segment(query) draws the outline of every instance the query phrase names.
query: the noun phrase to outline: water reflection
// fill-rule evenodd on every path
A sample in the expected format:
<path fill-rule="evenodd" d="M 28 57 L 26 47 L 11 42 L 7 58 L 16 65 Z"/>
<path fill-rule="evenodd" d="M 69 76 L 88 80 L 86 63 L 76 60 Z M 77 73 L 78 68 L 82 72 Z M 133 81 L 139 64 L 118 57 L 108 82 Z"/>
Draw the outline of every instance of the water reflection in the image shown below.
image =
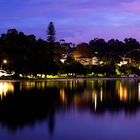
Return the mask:
<path fill-rule="evenodd" d="M 138 99 L 140 103 L 140 83 L 138 83 Z"/>
<path fill-rule="evenodd" d="M 4 97 L 8 94 L 10 93 L 14 93 L 14 87 L 12 83 L 4 82 L 0 82 L 0 97 L 2 101 L 3 97 Z"/>
<path fill-rule="evenodd" d="M 127 100 L 127 96 L 128 92 L 126 87 L 121 83 L 123 82 L 120 82 L 118 90 L 118 94 L 120 101 L 126 101 Z"/>
<path fill-rule="evenodd" d="M 46 120 L 48 124 L 48 128 L 50 133 L 52 134 L 55 128 L 55 117 L 57 113 L 65 112 L 69 112 L 71 110 L 76 109 L 79 113 L 80 111 L 91 112 L 93 116 L 94 114 L 101 115 L 106 112 L 112 113 L 116 113 L 122 111 L 126 113 L 126 115 L 136 114 L 139 110 L 140 106 L 140 85 L 139 81 L 135 80 L 103 80 L 87 81 L 79 80 L 81 81 L 75 80 L 70 81 L 41 81 L 33 82 L 35 81 L 21 82 L 16 82 L 12 83 L 2 82 L 0 84 L 0 94 L 1 98 L 0 103 L 0 124 L 7 128 L 11 131 L 11 130 L 16 132 L 20 127 L 21 131 L 26 125 L 34 125 L 36 122 Z"/>

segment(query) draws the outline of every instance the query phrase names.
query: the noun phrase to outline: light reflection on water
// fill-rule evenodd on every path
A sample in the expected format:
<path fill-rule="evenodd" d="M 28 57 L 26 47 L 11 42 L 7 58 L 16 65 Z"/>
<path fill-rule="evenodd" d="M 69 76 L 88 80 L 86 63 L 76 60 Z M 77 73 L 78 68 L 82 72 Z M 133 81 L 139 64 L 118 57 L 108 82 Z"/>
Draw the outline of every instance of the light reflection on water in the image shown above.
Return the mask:
<path fill-rule="evenodd" d="M 138 83 L 138 99 L 140 103 L 140 83 Z"/>
<path fill-rule="evenodd" d="M 0 82 L 0 97 L 2 101 L 2 98 L 8 94 L 9 93 L 14 93 L 14 87 L 12 83 L 4 82 Z"/>
<path fill-rule="evenodd" d="M 101 103 L 104 101 L 108 100 L 113 96 L 121 102 L 124 102 L 136 100 L 140 101 L 140 83 L 135 81 L 128 81 L 124 80 L 110 81 L 99 80 L 93 81 L 87 81 L 79 80 L 81 81 L 76 80 L 73 80 L 69 81 L 44 81 L 36 81 L 19 82 L 19 91 L 24 91 L 24 90 L 32 92 L 32 90 L 45 90 L 48 88 L 57 88 L 57 90 L 59 90 L 60 95 L 60 99 L 62 102 L 63 103 L 67 102 L 67 101 L 69 97 L 69 92 L 74 95 L 73 97 L 73 101 L 76 105 L 79 102 L 85 101 L 87 102 L 92 101 L 94 104 L 95 111 L 99 100 L 100 104 Z M 1 99 L 5 96 L 10 93 L 13 93 L 14 95 L 14 84 L 16 83 L 8 82 L 0 82 L 0 93 Z M 112 85 L 113 87 L 109 86 Z M 82 89 L 82 90 L 79 89 L 83 88 Z"/>
<path fill-rule="evenodd" d="M 20 130 L 17 137 L 14 137 L 14 140 L 20 137 L 26 138 L 29 136 L 25 133 L 32 133 L 29 128 L 30 125 L 37 131 L 31 139 L 36 139 L 36 136 L 40 136 L 40 140 L 46 139 L 50 139 L 50 134 L 53 135 L 53 139 L 63 139 L 61 131 L 65 131 L 68 136 L 75 139 L 85 134 L 87 138 L 89 134 L 91 139 L 95 139 L 95 137 L 100 140 L 99 136 L 96 133 L 97 128 L 101 127 L 103 138 L 108 139 L 116 138 L 116 134 L 112 135 L 111 133 L 107 138 L 103 131 L 107 132 L 118 127 L 117 132 L 121 138 L 127 138 L 127 134 L 130 131 L 127 131 L 126 123 L 131 124 L 133 119 L 134 124 L 140 123 L 140 82 L 137 80 L 86 80 L 88 81 L 80 80 L 73 80 L 69 81 L 33 81 L 13 82 L 0 82 L 0 94 L 1 98 L 0 103 L 0 126 L 2 125 L 4 127 L 0 127 L 0 138 L 4 137 L 2 133 L 3 128 L 7 128 L 5 140 L 12 139 L 9 134 L 9 130 L 17 134 L 17 130 Z M 46 133 L 45 136 L 41 136 L 43 130 L 47 128 L 42 127 L 42 124 L 48 126 L 49 133 Z M 77 136 L 74 131 L 74 123 L 79 123 L 77 122 L 82 121 L 77 127 Z M 63 125 L 64 122 L 69 127 L 73 128 L 70 132 L 65 129 Z M 111 128 L 105 125 L 112 123 L 115 128 Z M 139 140 L 140 139 L 140 135 L 136 130 L 135 134 Z M 139 125 L 135 125 L 134 129 L 140 129 Z M 121 132 L 123 127 L 125 131 L 125 135 Z M 91 124 L 94 122 L 95 124 L 89 128 L 89 124 Z M 129 119 L 125 116 L 130 116 L 133 118 Z M 81 134 L 78 130 L 86 132 Z M 86 125 L 82 126 L 82 122 Z M 92 131 L 93 129 L 95 132 L 94 134 Z M 75 135 L 71 136 L 73 132 Z M 132 139 L 134 135 L 129 138 Z M 68 138 L 64 133 L 63 135 Z M 85 112 L 82 115 L 81 112 Z M 21 135 L 24 133 L 25 136 Z"/>
<path fill-rule="evenodd" d="M 91 81 L 87 81 L 79 80 L 81 81 L 76 80 L 72 80 L 70 81 L 45 81 L 29 81 L 19 82 L 19 91 L 24 91 L 24 90 L 28 91 L 32 91 L 33 89 L 38 90 L 45 90 L 48 88 L 57 88 L 59 91 L 60 95 L 60 99 L 62 102 L 63 103 L 67 102 L 69 95 L 67 92 L 73 92 L 73 102 L 76 106 L 78 103 L 85 102 L 83 101 L 87 102 L 92 101 L 92 102 L 94 105 L 94 109 L 96 110 L 98 102 L 99 101 L 100 105 L 105 99 L 105 101 L 111 98 L 112 95 L 121 102 L 124 102 L 136 100 L 140 101 L 140 83 L 139 83 L 134 80 L 133 82 L 132 80 L 128 81 L 124 80 L 110 81 L 101 80 Z M 14 84 L 16 83 L 8 82 L 0 82 L 0 93 L 1 99 L 5 96 L 10 93 L 13 93 L 14 95 Z M 113 87 L 108 87 L 107 82 L 108 82 L 110 86 L 110 82 L 114 84 Z M 83 90 L 79 90 L 82 86 Z"/>

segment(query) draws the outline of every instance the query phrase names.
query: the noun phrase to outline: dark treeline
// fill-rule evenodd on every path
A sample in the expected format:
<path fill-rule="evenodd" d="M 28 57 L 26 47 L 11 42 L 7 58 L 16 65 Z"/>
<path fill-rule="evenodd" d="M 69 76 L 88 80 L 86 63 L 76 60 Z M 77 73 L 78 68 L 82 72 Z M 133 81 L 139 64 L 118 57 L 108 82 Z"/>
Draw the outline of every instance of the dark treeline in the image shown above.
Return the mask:
<path fill-rule="evenodd" d="M 71 43 L 68 43 L 63 40 L 55 41 L 55 28 L 52 22 L 50 22 L 48 28 L 46 36 L 46 40 L 38 39 L 33 35 L 26 35 L 22 32 L 20 32 L 15 29 L 10 29 L 5 33 L 1 34 L 0 39 L 0 62 L 4 69 L 11 71 L 15 71 L 16 75 L 22 74 L 27 75 L 47 74 L 53 75 L 65 73 L 70 74 L 74 76 L 81 74 L 85 75 L 92 73 L 95 75 L 102 74 L 106 76 L 116 75 L 118 70 L 122 74 L 135 74 L 139 75 L 140 47 L 140 43 L 135 39 L 131 38 L 127 38 L 122 41 L 112 39 L 108 41 L 99 38 L 95 38 L 87 43 L 81 43 L 75 46 Z M 94 64 L 87 65 L 85 66 L 80 63 L 76 61 L 75 57 L 78 57 L 79 54 L 79 58 L 84 56 L 85 57 L 96 57 L 98 60 L 98 64 L 94 65 Z M 126 58 L 129 59 L 128 63 L 118 66 L 119 63 Z M 60 60 L 64 54 L 67 54 L 66 60 L 64 64 Z M 4 65 L 3 62 L 4 59 L 6 59 L 8 63 Z"/>

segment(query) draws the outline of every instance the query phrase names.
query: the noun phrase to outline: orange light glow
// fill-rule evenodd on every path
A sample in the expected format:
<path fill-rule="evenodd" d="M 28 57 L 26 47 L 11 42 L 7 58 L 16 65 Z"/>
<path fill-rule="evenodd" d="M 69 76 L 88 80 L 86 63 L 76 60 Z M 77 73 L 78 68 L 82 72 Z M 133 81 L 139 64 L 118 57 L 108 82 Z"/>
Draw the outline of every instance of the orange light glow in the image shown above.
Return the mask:
<path fill-rule="evenodd" d="M 14 93 L 14 87 L 12 83 L 6 83 L 8 82 L 4 83 L 0 83 L 0 92 L 1 100 L 5 95 L 6 97 L 7 93 Z"/>
<path fill-rule="evenodd" d="M 64 89 L 60 89 L 60 98 L 64 104 L 65 101 L 65 93 Z"/>
<path fill-rule="evenodd" d="M 126 101 L 127 99 L 127 89 L 124 87 L 123 86 L 121 82 L 120 84 L 119 93 L 118 91 L 119 95 L 120 101 Z"/>

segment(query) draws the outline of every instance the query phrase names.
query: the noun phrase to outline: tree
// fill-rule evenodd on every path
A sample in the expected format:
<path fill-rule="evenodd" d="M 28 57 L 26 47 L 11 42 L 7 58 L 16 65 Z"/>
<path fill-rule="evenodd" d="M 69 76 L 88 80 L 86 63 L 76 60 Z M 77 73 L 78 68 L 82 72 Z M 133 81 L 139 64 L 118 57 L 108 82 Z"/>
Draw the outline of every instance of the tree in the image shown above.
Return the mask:
<path fill-rule="evenodd" d="M 48 34 L 47 39 L 47 41 L 50 43 L 54 43 L 55 41 L 55 28 L 53 22 L 50 22 L 48 26 L 47 36 Z"/>
<path fill-rule="evenodd" d="M 109 48 L 107 42 L 103 39 L 97 38 L 95 38 L 89 42 L 90 50 L 95 56 L 100 58 L 100 59 L 105 56 L 103 55 L 107 55 L 106 54 L 109 50 Z"/>
<path fill-rule="evenodd" d="M 124 43 L 116 39 L 117 40 L 114 39 L 112 39 L 107 42 L 108 47 L 108 51 L 107 51 L 102 59 L 105 63 L 106 61 L 106 64 L 113 65 L 115 65 L 121 61 L 121 59 L 124 55 L 124 49 L 125 51 L 124 47 Z"/>
<path fill-rule="evenodd" d="M 61 55 L 62 52 L 60 43 L 59 42 L 55 42 L 55 28 L 53 22 L 50 22 L 48 26 L 47 37 L 47 51 L 46 55 L 47 53 L 46 57 L 48 58 L 45 58 L 46 60 L 47 71 L 45 71 L 49 74 L 56 74 L 59 68 Z"/>
<path fill-rule="evenodd" d="M 65 73 L 66 71 L 67 75 L 72 74 L 72 76 L 82 75 L 86 75 L 86 70 L 84 66 L 78 62 L 77 61 L 73 61 L 70 63 L 64 63 L 64 64 L 63 68 Z"/>
<path fill-rule="evenodd" d="M 91 53 L 89 44 L 85 43 L 81 43 L 77 45 L 76 50 L 74 54 L 79 56 L 80 57 L 93 57 L 93 54 Z"/>
<path fill-rule="evenodd" d="M 125 38 L 124 40 L 125 46 L 125 50 L 126 48 L 125 52 L 127 53 L 134 50 L 139 49 L 140 49 L 140 45 L 138 41 L 136 39 L 130 38 Z"/>

